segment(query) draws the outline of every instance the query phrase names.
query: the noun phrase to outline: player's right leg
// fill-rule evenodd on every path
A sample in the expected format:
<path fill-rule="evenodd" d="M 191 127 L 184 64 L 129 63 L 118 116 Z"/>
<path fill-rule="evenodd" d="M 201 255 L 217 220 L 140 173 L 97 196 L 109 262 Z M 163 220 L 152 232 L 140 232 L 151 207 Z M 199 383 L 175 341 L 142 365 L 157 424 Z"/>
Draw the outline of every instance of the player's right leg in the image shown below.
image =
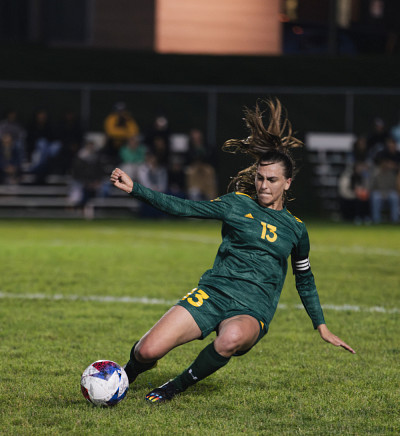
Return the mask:
<path fill-rule="evenodd" d="M 125 370 L 131 384 L 139 374 L 152 368 L 156 365 L 157 361 L 174 348 L 188 342 L 201 337 L 202 332 L 188 310 L 181 306 L 173 306 L 132 348 L 129 362 L 125 366 Z"/>

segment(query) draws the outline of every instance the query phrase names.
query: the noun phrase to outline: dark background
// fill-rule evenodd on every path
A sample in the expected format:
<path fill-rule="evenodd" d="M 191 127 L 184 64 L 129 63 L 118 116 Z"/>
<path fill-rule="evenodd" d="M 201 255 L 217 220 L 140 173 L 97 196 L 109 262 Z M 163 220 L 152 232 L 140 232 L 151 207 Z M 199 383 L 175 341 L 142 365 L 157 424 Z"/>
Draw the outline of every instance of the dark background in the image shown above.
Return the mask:
<path fill-rule="evenodd" d="M 142 129 L 147 129 L 157 113 L 164 112 L 169 118 L 172 131 L 186 133 L 193 127 L 200 127 L 209 137 L 210 146 L 218 149 L 227 138 L 246 136 L 242 120 L 243 106 L 254 106 L 257 99 L 278 96 L 288 110 L 290 120 L 301 139 L 308 132 L 350 132 L 345 117 L 346 96 L 350 93 L 353 99 L 351 133 L 367 134 L 375 117 L 380 116 L 389 127 L 397 122 L 400 112 L 400 51 L 398 37 L 400 26 L 400 1 L 384 0 L 384 15 L 378 18 L 370 16 L 372 0 L 358 1 L 357 14 L 348 28 L 341 28 L 331 19 L 335 0 L 299 1 L 297 18 L 283 23 L 283 56 L 234 56 L 168 55 L 155 53 L 152 48 L 154 28 L 154 1 L 133 0 L 124 3 L 136 6 L 138 12 L 132 25 L 136 30 L 135 48 L 107 47 L 93 47 L 88 27 L 90 11 L 95 8 L 97 13 L 105 12 L 110 3 L 103 0 L 84 1 L 72 0 L 0 0 L 0 114 L 13 107 L 18 109 L 20 120 L 27 124 L 36 108 L 47 107 L 55 121 L 67 110 L 73 110 L 80 114 L 87 130 L 102 131 L 104 119 L 116 101 L 124 100 Z M 295 196 L 302 199 L 300 208 L 309 211 L 318 211 L 312 191 L 307 153 L 305 149 L 300 154 L 303 170 L 298 178 Z M 246 163 L 230 156 L 223 156 L 217 151 L 220 191 L 224 190 L 231 174 Z M 92 85 L 88 120 L 82 112 L 82 94 L 85 84 Z M 212 114 L 216 132 L 215 136 L 208 135 L 210 91 L 215 99 L 216 113 Z"/>

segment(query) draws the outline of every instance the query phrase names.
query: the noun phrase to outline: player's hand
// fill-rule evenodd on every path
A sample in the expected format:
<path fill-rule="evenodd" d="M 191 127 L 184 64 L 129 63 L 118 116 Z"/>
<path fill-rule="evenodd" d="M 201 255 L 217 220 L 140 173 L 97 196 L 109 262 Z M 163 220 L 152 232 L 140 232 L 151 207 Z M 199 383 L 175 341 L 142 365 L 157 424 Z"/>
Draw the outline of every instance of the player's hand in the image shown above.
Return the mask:
<path fill-rule="evenodd" d="M 325 324 L 322 324 L 318 326 L 318 330 L 322 339 L 327 342 L 335 346 L 344 348 L 346 350 L 354 354 L 356 353 L 352 348 L 338 337 L 331 332 L 329 330 Z"/>
<path fill-rule="evenodd" d="M 132 180 L 125 172 L 118 168 L 115 168 L 111 174 L 110 179 L 111 183 L 118 188 L 128 193 L 132 192 L 133 186 L 133 182 Z"/>

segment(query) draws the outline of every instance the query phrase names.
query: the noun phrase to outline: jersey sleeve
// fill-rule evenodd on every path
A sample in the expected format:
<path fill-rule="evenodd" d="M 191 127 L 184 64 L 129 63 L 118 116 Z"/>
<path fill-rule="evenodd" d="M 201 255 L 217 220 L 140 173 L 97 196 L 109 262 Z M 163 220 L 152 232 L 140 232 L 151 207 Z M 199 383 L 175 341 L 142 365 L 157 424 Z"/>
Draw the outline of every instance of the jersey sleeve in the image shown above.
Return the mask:
<path fill-rule="evenodd" d="M 291 257 L 293 272 L 295 276 L 296 287 L 302 302 L 312 322 L 315 329 L 321 324 L 325 324 L 323 313 L 310 264 L 309 259 L 310 244 L 307 230 L 304 225 L 303 232 L 296 247 L 292 250 Z"/>
<path fill-rule="evenodd" d="M 231 210 L 230 203 L 227 199 L 231 194 L 228 194 L 214 200 L 208 201 L 198 201 L 188 200 L 158 192 L 145 187 L 135 181 L 132 192 L 128 195 L 145 202 L 158 209 L 166 213 L 177 216 L 186 217 L 212 219 L 216 219 L 223 220 Z"/>

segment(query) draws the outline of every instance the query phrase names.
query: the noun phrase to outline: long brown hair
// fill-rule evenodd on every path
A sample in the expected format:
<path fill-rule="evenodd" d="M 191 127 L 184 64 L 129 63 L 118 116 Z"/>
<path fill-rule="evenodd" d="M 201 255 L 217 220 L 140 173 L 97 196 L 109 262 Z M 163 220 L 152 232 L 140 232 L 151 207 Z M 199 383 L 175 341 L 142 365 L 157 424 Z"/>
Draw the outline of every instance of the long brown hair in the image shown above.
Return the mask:
<path fill-rule="evenodd" d="M 290 122 L 287 117 L 286 111 L 282 107 L 281 102 L 277 99 L 262 100 L 260 103 L 267 105 L 266 109 L 261 109 L 258 102 L 254 110 L 245 107 L 244 116 L 245 122 L 250 134 L 246 139 L 230 139 L 225 142 L 222 148 L 224 151 L 232 153 L 243 153 L 249 155 L 254 159 L 254 163 L 249 167 L 239 172 L 231 181 L 227 190 L 234 190 L 245 193 L 254 198 L 256 197 L 255 181 L 255 177 L 258 166 L 264 162 L 273 163 L 282 163 L 285 170 L 285 178 L 293 178 L 295 171 L 295 163 L 291 155 L 290 149 L 304 145 L 300 140 L 293 136 L 292 127 Z M 267 127 L 264 124 L 263 119 L 265 112 L 269 112 L 269 121 Z"/>

